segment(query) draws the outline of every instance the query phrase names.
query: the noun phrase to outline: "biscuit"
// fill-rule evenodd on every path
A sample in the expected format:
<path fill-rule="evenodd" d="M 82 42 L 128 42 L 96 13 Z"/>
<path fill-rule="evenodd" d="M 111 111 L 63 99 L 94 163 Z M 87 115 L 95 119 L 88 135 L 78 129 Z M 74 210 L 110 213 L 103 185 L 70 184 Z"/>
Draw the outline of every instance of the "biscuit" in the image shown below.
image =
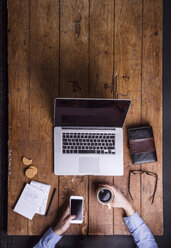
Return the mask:
<path fill-rule="evenodd" d="M 38 170 L 36 166 L 31 165 L 30 167 L 29 165 L 29 169 L 33 169 L 35 173 L 36 176 Z"/>
<path fill-rule="evenodd" d="M 31 178 L 33 178 L 36 174 L 34 170 L 35 169 L 29 168 L 25 170 L 25 173 L 26 177 Z"/>
<path fill-rule="evenodd" d="M 27 165 L 31 165 L 32 163 L 32 159 L 29 159 L 23 156 L 22 159 L 23 164 Z"/>

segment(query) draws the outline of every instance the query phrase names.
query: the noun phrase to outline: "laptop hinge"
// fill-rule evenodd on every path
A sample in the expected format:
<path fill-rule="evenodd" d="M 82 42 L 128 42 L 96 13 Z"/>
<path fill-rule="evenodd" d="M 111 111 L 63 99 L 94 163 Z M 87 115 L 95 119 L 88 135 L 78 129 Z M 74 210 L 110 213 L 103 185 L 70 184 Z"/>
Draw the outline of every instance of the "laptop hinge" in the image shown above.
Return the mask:
<path fill-rule="evenodd" d="M 70 127 L 66 126 L 61 128 L 64 129 L 68 129 L 83 130 L 83 129 L 90 130 L 114 130 L 117 128 L 111 127 L 88 127 L 82 126 L 84 127 L 79 127 L 73 126 L 75 127 L 71 126 L 73 127 L 69 126 Z"/>

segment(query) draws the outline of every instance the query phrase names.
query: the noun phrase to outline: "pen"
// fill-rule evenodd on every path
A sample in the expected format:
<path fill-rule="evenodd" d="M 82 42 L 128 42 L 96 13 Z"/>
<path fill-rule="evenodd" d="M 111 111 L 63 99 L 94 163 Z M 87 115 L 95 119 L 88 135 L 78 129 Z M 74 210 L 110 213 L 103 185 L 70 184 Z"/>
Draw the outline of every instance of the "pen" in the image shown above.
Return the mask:
<path fill-rule="evenodd" d="M 45 216 L 48 216 L 49 211 L 54 197 L 56 190 L 56 188 L 54 188 L 52 195 L 50 200 L 49 205 L 46 212 Z"/>

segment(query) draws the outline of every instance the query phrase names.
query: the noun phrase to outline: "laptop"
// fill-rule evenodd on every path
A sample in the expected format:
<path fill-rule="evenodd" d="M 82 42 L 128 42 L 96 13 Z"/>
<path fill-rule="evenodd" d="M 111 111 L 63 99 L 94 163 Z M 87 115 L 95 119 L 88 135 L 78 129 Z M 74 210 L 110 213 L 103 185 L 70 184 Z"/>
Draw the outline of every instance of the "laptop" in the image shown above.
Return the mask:
<path fill-rule="evenodd" d="M 54 106 L 54 175 L 84 175 L 115 176 L 119 176 L 123 175 L 123 126 L 131 101 L 129 100 L 103 99 L 79 98 L 56 98 Z"/>

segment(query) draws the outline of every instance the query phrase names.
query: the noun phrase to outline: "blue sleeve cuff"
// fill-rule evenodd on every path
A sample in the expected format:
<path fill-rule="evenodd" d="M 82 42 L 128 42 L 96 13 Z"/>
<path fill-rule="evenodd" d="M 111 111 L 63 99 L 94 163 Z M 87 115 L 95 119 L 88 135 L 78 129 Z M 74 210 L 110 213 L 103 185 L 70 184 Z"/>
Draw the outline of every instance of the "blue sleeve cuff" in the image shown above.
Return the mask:
<path fill-rule="evenodd" d="M 124 218 L 125 223 L 127 226 L 129 230 L 133 236 L 135 242 L 137 246 L 137 247 L 142 248 L 158 248 L 157 244 L 155 241 L 154 237 L 152 233 L 148 227 L 144 222 L 142 218 L 141 218 L 137 212 L 131 216 Z"/>
<path fill-rule="evenodd" d="M 137 212 L 135 213 L 131 216 L 127 217 L 124 218 L 124 221 L 131 233 L 133 233 L 140 225 L 144 224 L 144 222 Z"/>
<path fill-rule="evenodd" d="M 49 229 L 46 233 L 46 237 L 47 236 L 54 240 L 54 242 L 58 243 L 57 242 L 63 237 L 59 235 L 58 235 L 53 231 L 52 227 L 50 228 Z"/>
<path fill-rule="evenodd" d="M 48 247 L 54 248 L 57 242 L 58 244 L 59 240 L 63 237 L 58 235 L 52 230 L 54 229 L 50 228 L 43 236 L 34 248 L 50 248 Z"/>

